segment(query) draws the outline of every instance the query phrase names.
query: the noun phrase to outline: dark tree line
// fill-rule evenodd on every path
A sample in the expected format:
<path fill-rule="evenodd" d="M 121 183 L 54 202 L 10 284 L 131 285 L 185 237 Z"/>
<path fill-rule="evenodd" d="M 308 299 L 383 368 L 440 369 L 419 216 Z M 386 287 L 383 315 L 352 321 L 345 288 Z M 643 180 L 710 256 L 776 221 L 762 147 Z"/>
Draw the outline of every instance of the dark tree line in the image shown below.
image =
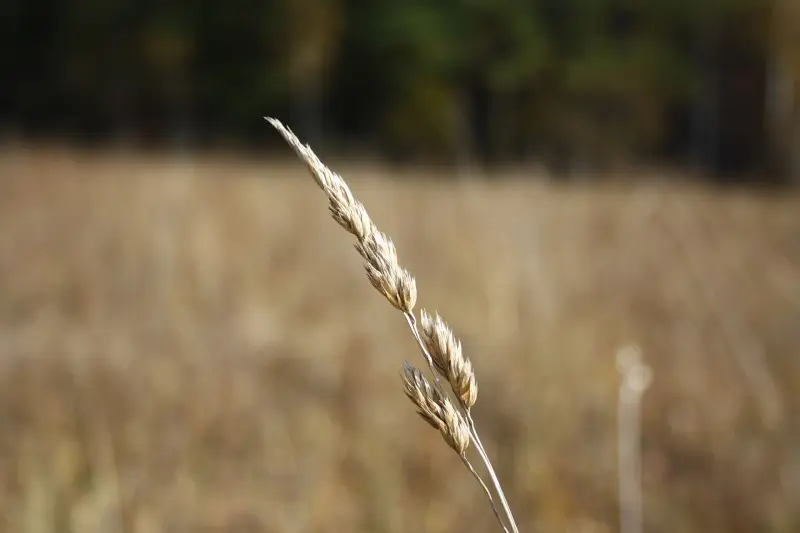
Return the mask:
<path fill-rule="evenodd" d="M 465 157 L 497 163 L 538 156 L 556 167 L 583 165 L 595 168 L 637 159 L 699 164 L 708 170 L 745 171 L 767 168 L 791 175 L 800 131 L 794 100 L 798 93 L 798 11 L 793 0 L 363 0 L 199 0 L 192 2 L 141 0 L 5 0 L 0 3 L 0 119 L 5 129 L 33 134 L 68 133 L 90 139 L 129 137 L 200 144 L 227 141 L 264 144 L 266 137 L 262 114 L 280 115 L 310 142 L 354 146 L 395 156 L 455 161 Z"/>

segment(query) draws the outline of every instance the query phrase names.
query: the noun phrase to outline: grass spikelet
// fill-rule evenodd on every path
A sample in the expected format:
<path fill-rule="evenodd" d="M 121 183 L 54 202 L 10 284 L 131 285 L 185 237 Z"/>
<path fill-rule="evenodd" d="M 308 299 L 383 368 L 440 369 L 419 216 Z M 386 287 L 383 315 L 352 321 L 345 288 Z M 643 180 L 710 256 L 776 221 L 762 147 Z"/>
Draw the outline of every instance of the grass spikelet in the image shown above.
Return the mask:
<path fill-rule="evenodd" d="M 329 210 L 334 220 L 343 228 L 357 238 L 356 248 L 365 261 L 365 269 L 368 280 L 394 307 L 405 313 L 410 313 L 415 305 L 417 294 L 415 281 L 408 271 L 400 267 L 395 247 L 390 238 L 379 230 L 371 220 L 364 206 L 354 198 L 345 181 L 321 162 L 308 145 L 304 146 L 290 130 L 274 119 L 266 119 L 275 127 L 294 150 L 306 163 L 316 182 L 329 198 Z"/>
<path fill-rule="evenodd" d="M 419 415 L 434 428 L 440 431 L 446 443 L 460 456 L 464 455 L 470 443 L 469 429 L 466 421 L 447 396 L 441 393 L 439 388 L 431 385 L 420 370 L 406 362 L 404 366 L 404 382 L 406 394 L 417 407 Z"/>
<path fill-rule="evenodd" d="M 433 318 L 423 309 L 421 314 L 421 337 L 437 371 L 448 380 L 454 393 L 465 410 L 469 410 L 476 403 L 478 390 L 477 383 L 471 362 L 463 354 L 461 344 L 449 327 L 438 314 Z"/>

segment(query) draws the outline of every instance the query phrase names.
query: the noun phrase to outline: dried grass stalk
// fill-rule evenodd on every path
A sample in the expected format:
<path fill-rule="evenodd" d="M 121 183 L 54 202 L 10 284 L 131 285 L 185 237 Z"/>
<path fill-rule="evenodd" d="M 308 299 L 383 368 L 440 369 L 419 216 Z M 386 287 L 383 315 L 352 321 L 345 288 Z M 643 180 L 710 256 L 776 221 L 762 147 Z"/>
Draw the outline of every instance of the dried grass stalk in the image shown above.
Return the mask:
<path fill-rule="evenodd" d="M 484 490 L 496 517 L 505 532 L 509 532 L 488 487 L 467 458 L 467 450 L 472 442 L 490 477 L 496 493 L 501 501 L 506 520 L 514 533 L 519 532 L 499 481 L 479 437 L 471 412 L 477 398 L 478 387 L 472 364 L 463 354 L 461 344 L 449 327 L 438 314 L 434 317 L 421 310 L 421 329 L 413 312 L 417 296 L 416 282 L 407 270 L 400 266 L 396 249 L 390 238 L 378 229 L 369 216 L 363 204 L 356 200 L 343 178 L 324 165 L 308 145 L 303 145 L 293 133 L 276 119 L 266 118 L 278 131 L 306 164 L 316 183 L 328 197 L 330 214 L 337 223 L 356 238 L 355 248 L 363 259 L 366 275 L 370 283 L 397 309 L 403 313 L 410 329 L 433 374 L 434 383 L 430 383 L 420 370 L 406 362 L 402 375 L 405 393 L 414 404 L 423 420 L 439 431 L 448 446 L 456 452 Z M 447 380 L 457 400 L 457 404 L 452 401 L 442 387 L 437 373 Z"/>

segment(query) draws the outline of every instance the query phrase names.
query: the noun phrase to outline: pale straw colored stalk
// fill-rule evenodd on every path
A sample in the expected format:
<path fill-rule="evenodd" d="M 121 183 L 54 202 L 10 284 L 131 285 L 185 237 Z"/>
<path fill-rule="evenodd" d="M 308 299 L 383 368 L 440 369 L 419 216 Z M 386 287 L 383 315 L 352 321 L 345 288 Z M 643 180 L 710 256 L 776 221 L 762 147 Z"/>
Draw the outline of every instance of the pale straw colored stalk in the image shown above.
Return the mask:
<path fill-rule="evenodd" d="M 617 366 L 622 378 L 619 389 L 618 418 L 618 463 L 620 526 L 621 533 L 642 533 L 644 528 L 641 479 L 641 397 L 654 379 L 652 369 L 642 361 L 642 356 L 638 346 L 628 346 L 617 352 Z"/>
<path fill-rule="evenodd" d="M 406 395 L 415 404 L 418 413 L 426 422 L 439 431 L 445 441 L 458 455 L 483 488 L 495 515 L 505 533 L 509 531 L 486 484 L 467 458 L 466 451 L 472 441 L 490 477 L 512 532 L 519 533 L 518 529 L 500 483 L 479 437 L 471 410 L 477 399 L 477 383 L 471 362 L 463 355 L 460 342 L 438 314 L 434 318 L 422 309 L 419 322 L 413 312 L 417 296 L 416 282 L 408 271 L 400 266 L 395 246 L 389 237 L 378 229 L 361 203 L 355 199 L 344 179 L 323 164 L 308 145 L 303 145 L 293 133 L 276 119 L 266 118 L 278 131 L 306 164 L 314 180 L 328 197 L 330 214 L 337 223 L 356 238 L 356 249 L 365 261 L 364 266 L 368 280 L 393 306 L 404 314 L 408 325 L 434 377 L 433 385 L 426 379 L 420 370 L 406 362 L 402 376 Z M 438 375 L 446 379 L 456 399 L 454 403 L 443 388 Z"/>

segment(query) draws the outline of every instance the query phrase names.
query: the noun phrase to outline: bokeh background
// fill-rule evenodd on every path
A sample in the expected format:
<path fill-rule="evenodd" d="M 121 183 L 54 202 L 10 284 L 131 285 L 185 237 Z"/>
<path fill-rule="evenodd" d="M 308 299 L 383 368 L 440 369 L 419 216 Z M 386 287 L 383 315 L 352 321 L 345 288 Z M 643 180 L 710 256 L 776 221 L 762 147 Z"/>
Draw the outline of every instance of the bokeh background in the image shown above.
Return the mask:
<path fill-rule="evenodd" d="M 350 238 L 329 219 L 321 191 L 263 116 L 279 117 L 346 179 L 381 228 L 395 239 L 402 262 L 417 278 L 420 305 L 444 315 L 476 366 L 480 392 L 474 415 L 524 533 L 800 532 L 800 153 L 800 4 L 792 0 L 438 0 L 240 0 L 187 2 L 139 0 L 3 0 L 0 14 L 0 531 L 12 533 L 413 532 L 500 531 L 477 483 L 403 396 L 399 372 L 404 359 L 422 364 L 402 317 L 367 283 Z M 636 346 L 654 379 L 641 398 L 641 435 L 626 436 L 642 448 L 618 459 L 620 386 L 617 353 Z M 630 476 L 629 462 L 640 465 L 642 527 L 621 521 L 620 477 Z"/>

